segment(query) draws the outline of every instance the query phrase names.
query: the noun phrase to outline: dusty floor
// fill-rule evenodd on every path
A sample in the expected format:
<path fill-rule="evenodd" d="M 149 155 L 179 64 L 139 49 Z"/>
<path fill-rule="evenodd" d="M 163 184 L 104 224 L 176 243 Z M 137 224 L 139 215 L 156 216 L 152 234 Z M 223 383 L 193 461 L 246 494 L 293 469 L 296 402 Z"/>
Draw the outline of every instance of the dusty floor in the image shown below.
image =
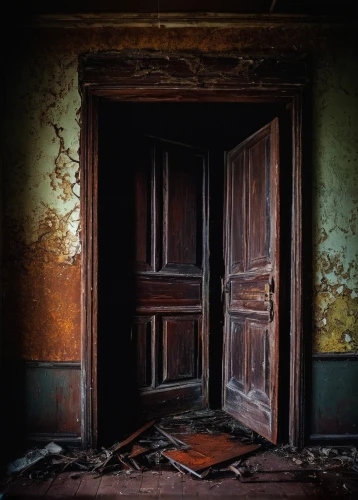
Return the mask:
<path fill-rule="evenodd" d="M 273 449 L 250 457 L 246 461 L 246 465 L 257 471 L 246 478 L 239 480 L 231 473 L 218 473 L 207 479 L 199 479 L 190 474 L 184 474 L 164 466 L 161 470 L 139 471 L 117 474 L 112 473 L 101 476 L 86 472 L 63 472 L 46 479 L 32 479 L 28 477 L 20 477 L 3 486 L 0 490 L 4 498 L 88 498 L 97 499 L 126 497 L 131 498 L 142 496 L 154 499 L 173 498 L 218 497 L 230 499 L 239 496 L 247 498 L 342 498 L 353 499 L 358 498 L 358 474 L 351 473 L 347 470 L 322 468 L 315 466 L 298 465 L 289 457 L 285 457 Z"/>
<path fill-rule="evenodd" d="M 38 462 L 7 473 L 0 484 L 0 498 L 118 498 L 123 496 L 127 498 L 146 497 L 154 499 L 173 498 L 221 497 L 229 499 L 239 496 L 247 498 L 337 498 L 358 499 L 358 470 L 357 451 L 354 446 L 336 447 L 310 447 L 299 450 L 286 446 L 275 446 L 248 430 L 220 411 L 204 410 L 170 417 L 154 424 L 146 424 L 146 428 L 128 437 L 108 449 L 83 451 L 55 448 Z M 209 453 L 204 446 L 206 442 L 212 442 L 225 432 L 230 452 L 238 443 L 241 455 L 227 459 L 228 447 L 213 450 L 227 460 L 218 460 L 210 467 L 199 466 L 190 471 L 181 467 L 184 462 L 170 462 L 167 458 L 168 450 L 178 452 L 178 456 L 187 459 L 186 453 L 196 453 L 195 460 L 204 459 Z M 199 437 L 199 447 L 186 448 L 180 445 L 195 437 Z"/>

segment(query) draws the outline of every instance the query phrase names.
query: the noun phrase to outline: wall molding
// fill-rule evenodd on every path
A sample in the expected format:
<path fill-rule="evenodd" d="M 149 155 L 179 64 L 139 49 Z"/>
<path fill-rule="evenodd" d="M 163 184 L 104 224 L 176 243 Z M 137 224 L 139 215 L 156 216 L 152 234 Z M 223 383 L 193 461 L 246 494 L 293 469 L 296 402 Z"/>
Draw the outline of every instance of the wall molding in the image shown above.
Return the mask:
<path fill-rule="evenodd" d="M 346 360 L 350 359 L 358 361 L 358 352 L 343 352 L 341 353 L 313 353 L 312 355 L 312 359 L 315 360 Z"/>
<path fill-rule="evenodd" d="M 309 438 L 310 443 L 318 444 L 319 442 L 336 444 L 343 443 L 358 443 L 358 391 L 356 383 L 358 371 L 358 352 L 344 352 L 342 353 L 312 353 L 312 377 L 311 382 L 312 392 L 310 433 Z"/>
<path fill-rule="evenodd" d="M 25 399 L 24 403 L 26 410 L 26 438 L 28 442 L 48 442 L 53 441 L 76 447 L 81 446 L 81 363 L 64 361 L 25 361 Z"/>
<path fill-rule="evenodd" d="M 58 368 L 64 369 L 62 368 L 77 369 L 81 370 L 81 362 L 79 361 L 75 362 L 61 361 L 26 361 L 25 363 L 27 368 L 51 368 L 55 369 Z"/>
<path fill-rule="evenodd" d="M 356 434 L 313 434 L 310 436 L 310 440 L 316 442 L 331 442 L 335 444 L 337 444 L 337 442 L 345 442 L 351 444 L 358 442 L 358 433 Z"/>
<path fill-rule="evenodd" d="M 35 15 L 26 19 L 15 21 L 18 25 L 40 28 L 46 27 L 77 28 L 95 28 L 110 27 L 115 28 L 128 27 L 175 28 L 246 28 L 261 27 L 265 28 L 284 27 L 288 26 L 294 28 L 305 26 L 340 27 L 349 24 L 353 26 L 357 24 L 347 16 L 337 15 L 333 16 L 293 14 L 250 14 L 207 12 L 154 12 L 150 13 L 126 12 L 79 12 L 68 14 L 64 13 Z"/>

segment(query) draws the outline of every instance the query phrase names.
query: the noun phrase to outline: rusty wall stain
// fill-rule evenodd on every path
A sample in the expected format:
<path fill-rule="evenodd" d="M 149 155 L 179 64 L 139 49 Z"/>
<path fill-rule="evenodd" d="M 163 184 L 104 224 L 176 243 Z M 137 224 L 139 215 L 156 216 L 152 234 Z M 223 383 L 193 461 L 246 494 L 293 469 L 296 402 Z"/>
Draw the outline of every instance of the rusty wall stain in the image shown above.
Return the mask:
<path fill-rule="evenodd" d="M 4 322 L 6 334 L 4 341 L 4 349 L 6 357 L 20 357 L 27 360 L 76 361 L 80 360 L 81 333 L 80 328 L 81 307 L 80 284 L 80 258 L 78 246 L 78 226 L 74 233 L 68 226 L 76 207 L 63 215 L 57 213 L 55 208 L 44 206 L 42 218 L 34 220 L 27 216 L 23 225 L 9 215 L 5 222 L 5 232 L 7 236 L 4 255 L 5 265 L 4 287 L 5 291 L 4 302 Z M 24 241 L 24 230 L 31 232 L 31 242 Z"/>
<path fill-rule="evenodd" d="M 37 256 L 35 251 L 28 250 L 20 261 L 16 261 L 13 265 L 7 267 L 5 282 L 6 286 L 6 295 L 4 301 L 4 322 L 7 333 L 4 344 L 4 353 L 6 357 L 20 357 L 27 360 L 80 361 L 81 344 L 80 337 L 80 261 L 77 257 L 71 265 L 50 261 L 44 262 L 42 249 Z"/>

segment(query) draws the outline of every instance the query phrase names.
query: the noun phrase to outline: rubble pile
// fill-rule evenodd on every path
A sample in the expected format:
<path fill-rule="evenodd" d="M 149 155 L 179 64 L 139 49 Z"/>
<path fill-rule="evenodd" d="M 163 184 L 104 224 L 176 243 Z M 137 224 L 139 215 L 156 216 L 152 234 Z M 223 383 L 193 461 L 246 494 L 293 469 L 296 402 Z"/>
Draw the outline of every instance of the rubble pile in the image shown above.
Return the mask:
<path fill-rule="evenodd" d="M 300 450 L 289 445 L 275 446 L 242 425 L 223 411 L 205 409 L 185 413 L 147 422 L 133 433 L 109 447 L 98 450 L 81 450 L 67 449 L 53 442 L 42 448 L 33 448 L 22 457 L 10 463 L 7 470 L 7 482 L 19 476 L 35 479 L 45 479 L 67 470 L 75 475 L 82 472 L 88 472 L 100 477 L 106 474 L 130 474 L 134 472 L 151 470 L 154 472 L 168 468 L 175 469 L 184 474 L 190 474 L 201 479 L 211 478 L 229 474 L 241 481 L 260 479 L 257 475 L 259 467 L 253 467 L 248 457 L 266 452 L 286 457 L 295 467 L 297 473 L 306 469 L 311 471 L 308 477 L 315 477 L 315 472 L 327 470 L 348 470 L 353 474 L 358 474 L 357 451 L 355 447 L 309 447 Z M 296 472 L 291 469 L 291 475 Z"/>

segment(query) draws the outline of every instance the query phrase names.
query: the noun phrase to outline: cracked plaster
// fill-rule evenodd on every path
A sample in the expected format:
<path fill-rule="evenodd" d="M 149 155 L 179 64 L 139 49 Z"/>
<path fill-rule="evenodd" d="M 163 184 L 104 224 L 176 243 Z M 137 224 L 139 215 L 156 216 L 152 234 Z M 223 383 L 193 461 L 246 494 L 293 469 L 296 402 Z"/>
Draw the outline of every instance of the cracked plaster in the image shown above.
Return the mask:
<path fill-rule="evenodd" d="M 280 54 L 289 51 L 313 53 L 312 165 L 314 174 L 313 207 L 313 264 L 314 288 L 313 301 L 315 325 L 313 341 L 315 350 L 327 352 L 357 350 L 356 303 L 357 293 L 357 175 L 357 111 L 356 66 L 358 58 L 352 49 L 345 51 L 343 41 L 338 47 L 334 36 L 327 50 L 326 41 L 330 34 L 313 27 L 297 29 L 210 29 L 206 28 L 173 30 L 144 28 L 132 29 L 39 30 L 35 33 L 13 33 L 19 38 L 13 46 L 11 71 L 6 90 L 6 117 L 2 145 L 5 156 L 5 218 L 6 257 L 11 264 L 7 272 L 8 287 L 10 282 L 20 283 L 24 293 L 15 298 L 15 302 L 28 319 L 31 329 L 26 329 L 20 355 L 27 359 L 79 360 L 80 277 L 79 268 L 79 178 L 78 169 L 80 96 L 78 92 L 77 57 L 79 53 L 91 51 L 149 48 L 162 50 L 235 51 L 246 53 L 254 48 L 256 53 Z M 46 297 L 48 321 L 37 322 L 35 318 L 45 310 L 34 310 L 26 293 L 38 289 L 38 301 Z M 55 271 L 73 272 L 71 289 L 57 288 L 61 281 Z M 63 307 L 57 317 L 54 310 L 70 289 L 72 302 Z M 38 275 L 48 284 L 47 292 L 39 286 L 32 286 Z M 55 348 L 50 345 L 51 331 L 56 331 Z M 346 318 L 343 326 L 336 323 L 339 315 Z"/>

